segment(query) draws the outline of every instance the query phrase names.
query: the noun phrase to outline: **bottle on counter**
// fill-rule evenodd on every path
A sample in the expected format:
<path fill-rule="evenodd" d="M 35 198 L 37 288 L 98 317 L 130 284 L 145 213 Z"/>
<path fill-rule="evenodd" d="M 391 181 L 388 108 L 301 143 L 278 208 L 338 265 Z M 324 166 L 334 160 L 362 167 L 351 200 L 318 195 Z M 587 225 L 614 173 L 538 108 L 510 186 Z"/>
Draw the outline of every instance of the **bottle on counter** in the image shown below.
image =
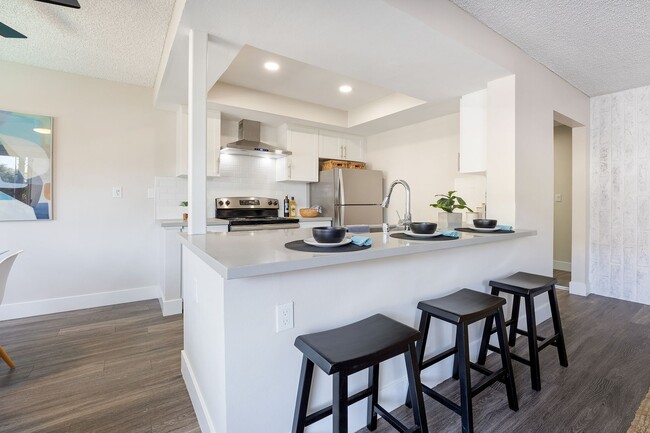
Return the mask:
<path fill-rule="evenodd" d="M 289 217 L 290 211 L 290 204 L 289 200 L 288 195 L 285 195 L 284 202 L 284 207 L 283 216 L 285 217 Z"/>
<path fill-rule="evenodd" d="M 296 217 L 297 215 L 296 208 L 296 206 L 297 208 L 295 199 L 292 195 L 290 202 L 289 200 L 289 216 L 292 217 Z"/>

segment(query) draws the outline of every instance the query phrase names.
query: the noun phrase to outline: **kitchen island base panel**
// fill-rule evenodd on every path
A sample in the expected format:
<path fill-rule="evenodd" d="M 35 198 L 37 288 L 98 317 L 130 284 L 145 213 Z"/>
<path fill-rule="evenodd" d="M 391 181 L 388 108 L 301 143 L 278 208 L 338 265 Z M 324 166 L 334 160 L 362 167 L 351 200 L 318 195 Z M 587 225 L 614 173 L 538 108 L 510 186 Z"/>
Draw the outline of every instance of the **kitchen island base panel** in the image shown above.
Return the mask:
<path fill-rule="evenodd" d="M 298 335 L 338 327 L 379 312 L 412 327 L 417 327 L 417 304 L 419 300 L 445 295 L 464 287 L 486 292 L 488 280 L 508 275 L 519 269 L 536 269 L 534 236 L 483 244 L 282 272 L 245 278 L 224 279 L 212 263 L 207 263 L 191 249 L 183 247 L 183 283 L 185 303 L 185 355 L 194 372 L 196 389 L 192 398 L 195 409 L 206 411 L 212 420 L 224 425 L 205 430 L 219 432 L 258 431 L 289 432 L 291 428 L 301 357 L 292 344 Z M 389 411 L 403 404 L 407 389 L 406 372 L 403 360 L 392 359 L 381 365 L 380 403 Z M 318 370 L 314 375 L 309 412 L 331 405 L 331 378 Z M 437 353 L 454 345 L 454 327 L 445 323 L 438 323 L 430 329 L 426 352 Z M 294 328 L 276 334 L 275 306 L 294 301 Z M 450 359 L 422 372 L 422 380 L 434 385 L 448 378 L 452 368 Z M 352 405 L 348 414 L 351 432 L 366 425 L 366 411 L 364 405 Z M 355 374 L 350 377 L 349 390 L 352 395 L 367 386 L 366 374 Z M 326 418 L 310 426 L 310 433 L 331 432 L 331 425 Z M 474 354 L 479 348 L 481 332 L 472 328 L 469 341 Z M 537 316 L 540 321 L 550 317 L 547 303 L 540 304 Z M 255 417 L 250 416 L 250 405 L 255 405 Z"/>

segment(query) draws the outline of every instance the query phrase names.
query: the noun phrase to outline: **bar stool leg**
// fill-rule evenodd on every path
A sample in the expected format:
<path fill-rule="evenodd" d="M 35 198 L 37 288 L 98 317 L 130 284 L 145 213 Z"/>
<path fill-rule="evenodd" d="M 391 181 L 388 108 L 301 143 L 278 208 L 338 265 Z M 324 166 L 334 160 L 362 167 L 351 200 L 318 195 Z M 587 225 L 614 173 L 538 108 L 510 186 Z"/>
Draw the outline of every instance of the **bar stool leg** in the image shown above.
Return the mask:
<path fill-rule="evenodd" d="M 565 344 L 558 305 L 557 301 L 557 297 L 555 287 L 553 287 L 548 293 L 551 311 L 554 330 L 554 333 L 558 335 L 556 342 L 560 364 L 564 367 L 568 367 L 568 362 Z"/>
<path fill-rule="evenodd" d="M 521 298 L 519 295 L 513 294 L 513 300 L 511 316 L 511 322 L 509 330 L 509 346 L 515 346 L 517 335 L 518 324 L 520 307 L 520 302 Z"/>
<path fill-rule="evenodd" d="M 367 406 L 367 428 L 373 432 L 377 427 L 377 414 L 375 410 L 375 406 L 378 402 L 378 395 L 379 373 L 379 365 L 374 365 L 368 368 L 368 386 L 372 391 L 371 395 L 368 399 Z"/>
<path fill-rule="evenodd" d="M 333 433 L 348 433 L 348 404 L 347 400 L 348 396 L 348 376 L 342 373 L 335 373 L 333 376 L 333 403 L 332 407 L 333 423 Z"/>
<path fill-rule="evenodd" d="M 525 304 L 527 320 L 527 334 L 529 350 L 529 357 L 530 363 L 532 388 L 537 391 L 541 390 L 541 380 L 539 358 L 539 354 L 537 342 L 537 334 L 535 310 L 533 296 L 527 296 L 525 300 Z"/>
<path fill-rule="evenodd" d="M 428 336 L 429 329 L 431 317 L 430 315 L 424 312 L 421 312 L 420 324 L 419 326 L 420 338 L 417 342 L 416 349 L 418 370 L 421 371 L 425 352 L 425 348 Z M 411 401 L 411 397 L 409 392 L 407 391 L 405 406 L 412 409 Z"/>
<path fill-rule="evenodd" d="M 460 399 L 462 426 L 462 433 L 473 433 L 473 414 L 472 407 L 471 384 L 470 370 L 469 349 L 469 340 L 467 324 L 457 324 L 457 331 L 459 335 L 460 345 L 458 348 L 459 374 L 460 384 Z"/>
<path fill-rule="evenodd" d="M 413 403 L 413 413 L 415 424 L 420 427 L 420 433 L 428 433 L 428 428 L 425 411 L 420 375 L 420 371 L 417 358 L 415 345 L 411 343 L 407 352 L 405 352 L 405 360 L 409 386 L 409 390 L 410 398 Z"/>
<path fill-rule="evenodd" d="M 481 365 L 485 365 L 487 355 L 488 347 L 490 340 L 492 332 L 493 316 L 488 316 L 485 320 L 484 328 L 480 347 L 477 363 Z"/>
<path fill-rule="evenodd" d="M 305 428 L 305 421 L 313 375 L 314 363 L 305 356 L 303 356 L 301 371 L 298 390 L 292 430 L 292 433 L 303 433 Z"/>
<path fill-rule="evenodd" d="M 455 342 L 456 352 L 453 356 L 453 367 L 452 376 L 454 380 L 458 380 L 459 378 L 459 370 L 458 355 L 458 351 L 461 346 L 461 341 L 460 343 L 459 338 L 460 336 L 458 332 L 456 332 Z"/>
<path fill-rule="evenodd" d="M 502 308 L 500 307 L 496 316 L 496 322 L 498 341 L 499 339 L 500 354 L 502 362 L 502 366 L 506 371 L 505 383 L 508 397 L 509 407 L 514 411 L 518 411 L 518 402 L 511 360 L 506 338 L 507 334 L 506 333 L 505 320 Z"/>

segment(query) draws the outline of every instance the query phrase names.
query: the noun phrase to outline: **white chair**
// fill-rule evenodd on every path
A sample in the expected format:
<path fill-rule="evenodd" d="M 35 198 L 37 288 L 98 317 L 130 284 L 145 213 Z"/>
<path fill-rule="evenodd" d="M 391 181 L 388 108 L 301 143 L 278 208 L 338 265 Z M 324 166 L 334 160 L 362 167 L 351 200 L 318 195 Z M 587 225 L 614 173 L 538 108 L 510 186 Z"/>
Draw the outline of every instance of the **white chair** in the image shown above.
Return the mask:
<path fill-rule="evenodd" d="M 4 297 L 5 290 L 8 277 L 9 273 L 16 258 L 23 250 L 8 254 L 3 255 L 5 256 L 0 256 L 0 305 Z M 11 369 L 15 369 L 15 365 L 4 349 L 0 345 L 0 356 L 8 365 Z"/>

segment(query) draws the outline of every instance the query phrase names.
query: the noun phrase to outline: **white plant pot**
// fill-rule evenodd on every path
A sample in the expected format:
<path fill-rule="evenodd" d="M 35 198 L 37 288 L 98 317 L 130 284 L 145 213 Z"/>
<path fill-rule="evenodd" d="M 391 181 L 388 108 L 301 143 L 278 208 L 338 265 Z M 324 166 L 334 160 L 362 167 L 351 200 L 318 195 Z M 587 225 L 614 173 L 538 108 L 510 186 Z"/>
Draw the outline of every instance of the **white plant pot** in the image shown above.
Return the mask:
<path fill-rule="evenodd" d="M 462 213 L 454 213 L 440 212 L 438 215 L 438 227 L 445 229 L 452 229 L 457 228 L 462 226 Z"/>

